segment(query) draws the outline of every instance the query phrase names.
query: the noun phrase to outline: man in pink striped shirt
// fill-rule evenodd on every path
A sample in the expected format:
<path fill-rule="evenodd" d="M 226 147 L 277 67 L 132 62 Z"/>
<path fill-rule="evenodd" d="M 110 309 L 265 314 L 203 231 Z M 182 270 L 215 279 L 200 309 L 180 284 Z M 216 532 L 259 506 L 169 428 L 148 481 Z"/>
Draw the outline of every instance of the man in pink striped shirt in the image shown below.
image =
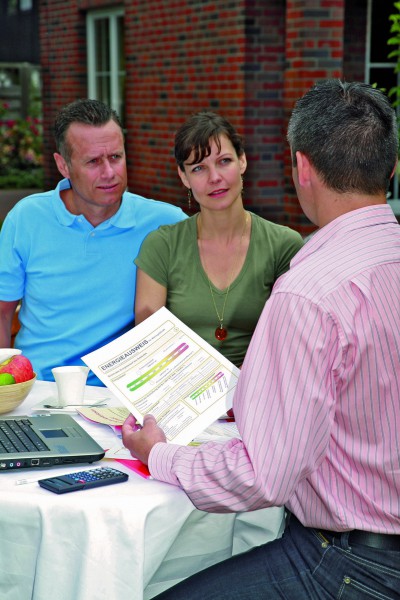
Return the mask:
<path fill-rule="evenodd" d="M 293 164 L 293 178 L 302 210 L 319 229 L 292 260 L 290 270 L 278 280 L 261 316 L 243 365 L 233 404 L 240 438 L 221 444 L 211 442 L 195 448 L 166 444 L 164 435 L 150 414 L 139 431 L 132 416 L 123 426 L 123 441 L 133 454 L 148 464 L 153 477 L 182 487 L 199 510 L 214 512 L 233 512 L 285 505 L 291 515 L 283 537 L 202 571 L 159 596 L 166 599 L 251 599 L 400 598 L 400 227 L 386 201 L 386 192 L 397 161 L 398 142 L 396 116 L 385 94 L 365 84 L 330 80 L 318 83 L 297 102 L 287 129 Z"/>

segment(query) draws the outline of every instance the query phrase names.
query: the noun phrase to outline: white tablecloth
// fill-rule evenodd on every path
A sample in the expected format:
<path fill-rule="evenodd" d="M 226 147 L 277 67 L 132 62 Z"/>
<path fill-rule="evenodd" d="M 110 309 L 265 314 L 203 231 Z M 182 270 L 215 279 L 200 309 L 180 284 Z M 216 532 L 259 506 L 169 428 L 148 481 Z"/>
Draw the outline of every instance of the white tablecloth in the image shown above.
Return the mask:
<path fill-rule="evenodd" d="M 229 515 L 208 514 L 197 510 L 182 490 L 164 483 L 145 479 L 116 462 L 116 467 L 130 474 L 127 483 L 59 496 L 42 489 L 36 482 L 16 486 L 16 480 L 37 478 L 94 467 L 74 465 L 43 470 L 35 469 L 0 473 L 0 598 L 10 600 L 146 600 L 198 570 L 279 536 L 283 523 L 283 510 L 279 508 Z M 28 397 L 14 414 L 30 414 L 30 408 L 45 398 L 55 397 L 55 383 L 37 381 Z M 107 426 L 88 423 L 78 416 L 73 415 L 101 445 L 106 439 L 115 440 L 114 433 Z M 86 400 L 113 395 L 105 388 L 86 387 Z M 114 397 L 110 403 L 119 405 Z"/>

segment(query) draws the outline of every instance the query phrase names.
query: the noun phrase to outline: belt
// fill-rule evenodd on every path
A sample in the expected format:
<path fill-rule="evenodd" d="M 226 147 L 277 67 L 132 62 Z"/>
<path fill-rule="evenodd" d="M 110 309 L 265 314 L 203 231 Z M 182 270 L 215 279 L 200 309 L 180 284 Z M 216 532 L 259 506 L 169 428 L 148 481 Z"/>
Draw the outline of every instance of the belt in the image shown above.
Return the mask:
<path fill-rule="evenodd" d="M 338 532 L 322 530 L 318 530 L 320 534 L 326 538 L 331 542 L 333 539 L 340 540 L 341 536 L 348 533 L 348 543 L 350 546 L 355 545 L 359 545 L 382 550 L 400 551 L 400 535 L 384 534 L 363 531 L 361 530 L 351 530 L 350 532 Z"/>

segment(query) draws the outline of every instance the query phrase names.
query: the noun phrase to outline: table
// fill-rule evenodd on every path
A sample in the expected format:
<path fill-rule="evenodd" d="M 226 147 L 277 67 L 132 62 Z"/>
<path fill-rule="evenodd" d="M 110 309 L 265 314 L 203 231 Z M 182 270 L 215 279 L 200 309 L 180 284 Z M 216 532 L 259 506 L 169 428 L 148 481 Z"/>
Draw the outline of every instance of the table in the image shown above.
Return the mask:
<path fill-rule="evenodd" d="M 129 480 L 122 484 L 58 496 L 41 488 L 36 481 L 16 486 L 16 481 L 23 478 L 32 479 L 78 470 L 81 466 L 73 465 L 48 469 L 35 469 L 0 473 L 0 598 L 13 600 L 147 600 L 196 571 L 279 536 L 283 526 L 283 508 L 270 508 L 249 513 L 229 514 L 209 514 L 196 509 L 183 491 L 172 485 L 144 478 L 118 463 L 102 460 L 99 464 L 113 464 L 130 475 Z M 45 398 L 55 398 L 55 383 L 36 381 L 28 397 L 13 414 L 30 414 L 31 408 Z M 104 448 L 107 438 L 115 441 L 115 435 L 108 426 L 90 423 L 79 416 L 73 416 Z M 119 401 L 105 387 L 86 387 L 85 401 L 110 397 L 109 405 L 120 405 Z"/>

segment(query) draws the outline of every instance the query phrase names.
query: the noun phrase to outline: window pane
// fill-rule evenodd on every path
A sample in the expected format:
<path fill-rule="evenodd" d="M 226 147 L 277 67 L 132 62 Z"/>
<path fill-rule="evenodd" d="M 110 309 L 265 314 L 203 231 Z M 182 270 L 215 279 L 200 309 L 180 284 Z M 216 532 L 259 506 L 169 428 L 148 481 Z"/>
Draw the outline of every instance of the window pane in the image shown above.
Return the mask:
<path fill-rule="evenodd" d="M 23 11 L 31 10 L 32 8 L 32 0 L 20 0 L 20 10 Z"/>
<path fill-rule="evenodd" d="M 388 93 L 390 89 L 396 85 L 397 76 L 395 73 L 393 68 L 389 67 L 390 68 L 371 68 L 370 73 L 370 84 L 376 84 L 378 88 L 382 88 Z"/>
<path fill-rule="evenodd" d="M 15 15 L 17 14 L 18 6 L 18 1 L 16 0 L 8 0 L 7 5 L 6 3 L 7 9 L 7 14 L 10 15 Z"/>
<path fill-rule="evenodd" d="M 124 32 L 124 20 L 122 10 L 106 10 L 88 12 L 87 16 L 88 64 L 88 91 L 91 97 L 104 101 L 117 111 L 123 121 L 124 115 L 125 75 Z"/>
<path fill-rule="evenodd" d="M 110 89 L 110 75 L 97 75 L 96 80 L 96 99 L 100 100 L 109 105 L 111 104 Z"/>
<path fill-rule="evenodd" d="M 125 61 L 124 38 L 124 32 L 123 17 L 119 17 L 117 21 L 117 30 L 118 32 L 117 37 L 118 49 L 119 71 L 125 71 Z"/>
<path fill-rule="evenodd" d="M 392 48 L 387 43 L 390 33 L 391 21 L 389 21 L 389 16 L 394 10 L 392 2 L 385 2 L 374 0 L 372 7 L 371 34 L 371 53 L 370 62 L 381 62 L 379 63 L 389 62 L 388 55 Z"/>
<path fill-rule="evenodd" d="M 110 49 L 109 28 L 109 24 L 108 19 L 97 19 L 95 23 L 95 36 L 96 58 L 96 71 L 110 71 Z"/>

